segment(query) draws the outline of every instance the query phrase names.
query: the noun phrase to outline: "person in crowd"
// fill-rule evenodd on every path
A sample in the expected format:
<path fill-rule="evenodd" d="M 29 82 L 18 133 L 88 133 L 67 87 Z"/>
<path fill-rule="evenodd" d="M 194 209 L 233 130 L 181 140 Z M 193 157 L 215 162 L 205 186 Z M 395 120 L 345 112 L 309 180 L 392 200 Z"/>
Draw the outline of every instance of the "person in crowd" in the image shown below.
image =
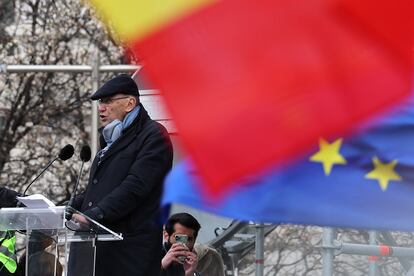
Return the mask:
<path fill-rule="evenodd" d="M 16 238 L 13 231 L 0 231 L 0 276 L 5 276 L 16 275 L 17 271 L 17 258 L 15 250 Z M 2 187 L 0 187 L 0 208 L 11 207 L 15 207 L 17 203 L 17 198 L 18 194 L 16 191 L 12 190 Z"/>
<path fill-rule="evenodd" d="M 19 194 L 15 191 L 4 187 L 0 187 L 0 208 L 9 207 L 15 207 L 17 204 L 17 197 Z"/>
<path fill-rule="evenodd" d="M 201 227 L 198 221 L 191 215 L 187 213 L 178 213 L 169 217 L 164 227 L 164 241 L 163 245 L 164 251 L 164 255 L 161 261 L 161 276 L 191 276 L 200 275 L 196 270 L 198 262 L 198 258 L 194 250 L 194 245 L 199 231 Z"/>
<path fill-rule="evenodd" d="M 74 207 L 90 218 L 116 232 L 122 233 L 123 241 L 97 242 L 96 276 L 115 275 L 130 275 L 139 276 L 158 275 L 160 271 L 160 263 L 162 252 L 162 226 L 160 218 L 160 201 L 164 178 L 171 168 L 173 158 L 172 145 L 166 129 L 159 123 L 151 119 L 140 100 L 138 87 L 132 78 L 124 73 L 108 81 L 91 96 L 91 100 L 97 100 L 100 121 L 102 126 L 100 140 L 101 149 L 96 155 L 91 167 L 89 179 L 85 192 L 76 197 Z M 72 246 L 70 256 L 69 275 L 80 275 L 74 267 L 80 267 L 81 252 L 76 252 L 76 246 Z M 72 220 L 84 225 L 88 223 L 87 219 L 79 214 L 74 214 Z"/>
<path fill-rule="evenodd" d="M 203 276 L 225 276 L 225 268 L 223 260 L 219 252 L 215 249 L 206 244 L 196 243 L 194 247 L 194 250 L 198 258 L 198 262 L 196 270 L 198 272 Z"/>
<path fill-rule="evenodd" d="M 63 267 L 59 260 L 56 256 L 48 251 L 55 246 L 57 246 L 55 242 L 52 237 L 45 233 L 40 230 L 36 230 L 31 232 L 29 243 L 26 248 L 19 260 L 18 265 L 18 276 L 26 276 L 26 264 L 27 252 L 29 252 L 28 265 L 28 271 L 27 275 L 32 276 L 55 276 L 53 275 L 61 276 L 63 272 Z M 43 230 L 43 231 L 47 232 L 49 230 Z"/>

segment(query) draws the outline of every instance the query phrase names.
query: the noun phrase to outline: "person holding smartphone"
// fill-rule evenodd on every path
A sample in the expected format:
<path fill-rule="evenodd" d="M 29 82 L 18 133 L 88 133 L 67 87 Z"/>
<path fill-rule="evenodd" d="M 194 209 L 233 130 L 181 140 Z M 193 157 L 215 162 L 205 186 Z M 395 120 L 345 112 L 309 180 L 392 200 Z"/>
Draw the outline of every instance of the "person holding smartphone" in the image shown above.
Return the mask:
<path fill-rule="evenodd" d="M 165 225 L 163 234 L 164 236 L 164 255 L 161 261 L 161 276 L 190 276 L 201 275 L 196 270 L 198 262 L 198 258 L 194 250 L 194 246 L 199 230 L 201 227 L 198 221 L 191 215 L 187 213 L 178 213 L 170 216 Z"/>

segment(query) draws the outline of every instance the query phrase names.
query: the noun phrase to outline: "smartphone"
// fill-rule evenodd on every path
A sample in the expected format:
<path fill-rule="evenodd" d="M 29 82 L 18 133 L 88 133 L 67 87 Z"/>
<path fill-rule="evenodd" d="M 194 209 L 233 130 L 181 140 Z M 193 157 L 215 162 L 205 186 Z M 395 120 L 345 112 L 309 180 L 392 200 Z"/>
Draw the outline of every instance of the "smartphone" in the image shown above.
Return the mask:
<path fill-rule="evenodd" d="M 188 236 L 186 235 L 177 234 L 176 236 L 175 234 L 175 239 L 176 243 L 180 243 L 185 245 L 185 247 L 188 240 Z M 179 256 L 177 257 L 180 262 L 183 263 L 185 262 L 186 256 Z"/>
<path fill-rule="evenodd" d="M 175 239 L 176 243 L 180 243 L 185 244 L 188 242 L 188 236 L 186 235 L 177 234 L 176 236 L 175 234 Z"/>

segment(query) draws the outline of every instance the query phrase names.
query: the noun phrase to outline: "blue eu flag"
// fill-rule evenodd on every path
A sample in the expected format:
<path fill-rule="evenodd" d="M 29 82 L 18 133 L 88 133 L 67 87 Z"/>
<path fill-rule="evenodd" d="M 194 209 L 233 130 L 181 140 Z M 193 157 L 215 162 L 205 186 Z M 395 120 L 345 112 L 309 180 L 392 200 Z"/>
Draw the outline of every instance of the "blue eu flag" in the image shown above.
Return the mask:
<path fill-rule="evenodd" d="M 278 166 L 244 180 L 245 185 L 228 193 L 220 199 L 212 199 L 204 196 L 199 180 L 190 160 L 186 161 L 174 167 L 166 181 L 163 204 L 178 203 L 236 219 L 265 222 L 305 224 L 374 229 L 401 230 L 414 230 L 414 98 L 410 98 L 406 103 L 364 127 L 353 136 L 337 137 L 327 139 L 321 138 L 317 146 L 298 160 L 283 166 Z"/>

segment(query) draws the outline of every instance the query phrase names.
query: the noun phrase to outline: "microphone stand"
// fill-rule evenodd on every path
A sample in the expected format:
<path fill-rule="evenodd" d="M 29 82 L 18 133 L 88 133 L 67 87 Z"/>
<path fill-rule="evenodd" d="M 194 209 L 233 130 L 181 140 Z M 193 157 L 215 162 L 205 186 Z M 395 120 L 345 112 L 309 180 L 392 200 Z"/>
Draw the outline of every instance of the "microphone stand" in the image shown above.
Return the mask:
<path fill-rule="evenodd" d="M 72 218 L 73 212 L 72 210 L 69 210 L 69 208 L 73 208 L 72 206 L 75 198 L 79 182 L 83 172 L 83 169 L 85 161 L 82 161 L 80 170 L 79 175 L 76 182 L 69 201 L 66 207 L 66 213 L 65 217 L 68 221 L 69 220 Z"/>
<path fill-rule="evenodd" d="M 23 193 L 23 196 L 26 196 L 26 193 L 32 184 L 49 168 L 59 157 L 60 156 L 58 156 L 48 163 L 48 164 L 35 179 L 30 182 L 30 183 L 26 188 Z"/>

